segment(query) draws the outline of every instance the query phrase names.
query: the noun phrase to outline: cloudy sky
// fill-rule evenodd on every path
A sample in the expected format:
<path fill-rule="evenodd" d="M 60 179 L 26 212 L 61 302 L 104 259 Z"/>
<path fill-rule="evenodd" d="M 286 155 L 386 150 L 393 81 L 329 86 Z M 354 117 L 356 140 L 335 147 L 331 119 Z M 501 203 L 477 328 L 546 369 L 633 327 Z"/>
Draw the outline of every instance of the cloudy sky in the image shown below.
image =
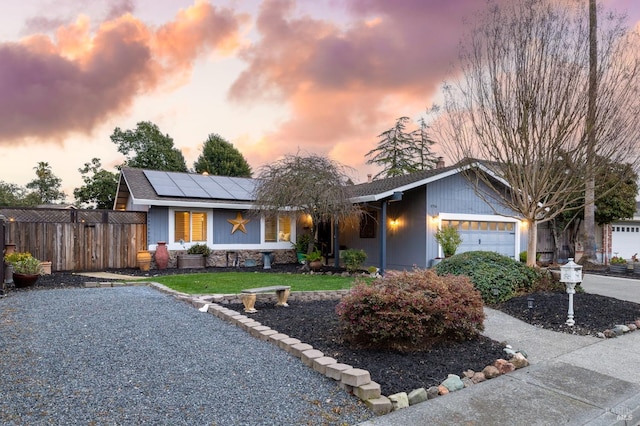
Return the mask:
<path fill-rule="evenodd" d="M 217 133 L 234 144 L 254 168 L 297 150 L 327 155 L 355 169 L 354 180 L 360 182 L 379 170 L 366 164 L 365 153 L 376 146 L 378 134 L 392 126 L 396 118 L 405 115 L 417 120 L 438 97 L 440 84 L 450 76 L 459 41 L 469 27 L 467 23 L 487 3 L 483 0 L 91 0 L 2 0 L 0 20 L 0 180 L 23 185 L 34 178 L 34 168 L 39 161 L 48 161 L 68 196 L 82 183 L 78 169 L 97 156 L 109 171 L 124 160 L 109 137 L 115 128 L 134 129 L 138 121 L 151 121 L 172 137 L 191 167 L 209 133 Z M 602 6 L 628 12 L 630 26 L 640 27 L 640 0 L 601 0 Z"/>

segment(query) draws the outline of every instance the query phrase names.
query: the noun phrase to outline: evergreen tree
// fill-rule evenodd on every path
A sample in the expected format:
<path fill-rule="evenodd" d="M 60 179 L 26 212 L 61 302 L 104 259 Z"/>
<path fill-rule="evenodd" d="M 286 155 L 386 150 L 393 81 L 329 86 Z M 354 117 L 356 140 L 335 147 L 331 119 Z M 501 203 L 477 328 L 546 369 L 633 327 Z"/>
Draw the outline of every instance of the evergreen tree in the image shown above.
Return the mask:
<path fill-rule="evenodd" d="M 395 126 L 385 131 L 378 135 L 379 141 L 377 147 L 368 152 L 365 156 L 371 158 L 367 160 L 367 164 L 375 164 L 380 166 L 384 169 L 375 175 L 374 179 L 381 177 L 391 177 L 406 174 L 418 170 L 415 164 L 413 156 L 414 151 L 413 146 L 413 137 L 411 133 L 406 130 L 406 124 L 410 122 L 409 118 L 404 116 L 397 119 Z"/>
<path fill-rule="evenodd" d="M 418 170 L 426 170 L 434 168 L 438 161 L 437 156 L 432 152 L 431 147 L 436 143 L 429 136 L 427 131 L 429 127 L 423 117 L 419 121 L 419 128 L 414 131 L 411 134 L 413 141 L 413 146 L 414 156 L 416 161 L 415 166 Z"/>
<path fill-rule="evenodd" d="M 205 172 L 212 175 L 243 177 L 251 177 L 252 173 L 251 169 L 248 163 L 241 153 L 229 142 L 217 134 L 210 134 L 208 138 L 204 143 L 202 152 L 194 164 L 194 168 L 197 173 L 201 173 Z"/>

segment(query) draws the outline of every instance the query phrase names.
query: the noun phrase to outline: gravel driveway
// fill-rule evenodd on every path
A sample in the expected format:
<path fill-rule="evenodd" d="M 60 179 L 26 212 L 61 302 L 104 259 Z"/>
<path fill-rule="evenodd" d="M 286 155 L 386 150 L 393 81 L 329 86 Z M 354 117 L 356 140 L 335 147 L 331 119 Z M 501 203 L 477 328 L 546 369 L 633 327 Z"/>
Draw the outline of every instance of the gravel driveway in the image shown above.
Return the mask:
<path fill-rule="evenodd" d="M 39 290 L 12 293 L 0 301 L 0 423 L 14 425 L 63 424 L 95 425 L 161 424 L 182 425 L 293 425 L 354 424 L 374 416 L 362 403 L 342 390 L 331 380 L 306 367 L 297 359 L 269 343 L 253 338 L 239 328 L 148 287 L 123 287 L 115 288 Z"/>

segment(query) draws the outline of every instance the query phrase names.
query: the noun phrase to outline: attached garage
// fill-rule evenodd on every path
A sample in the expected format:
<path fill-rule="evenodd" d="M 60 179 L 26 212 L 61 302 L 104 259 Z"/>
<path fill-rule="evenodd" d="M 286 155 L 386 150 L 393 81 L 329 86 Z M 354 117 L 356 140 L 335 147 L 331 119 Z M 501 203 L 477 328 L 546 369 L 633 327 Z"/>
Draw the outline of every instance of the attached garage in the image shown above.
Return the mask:
<path fill-rule="evenodd" d="M 520 243 L 520 221 L 515 219 L 501 216 L 475 215 L 455 215 L 441 214 L 441 227 L 452 226 L 457 229 L 462 239 L 462 243 L 458 248 L 457 253 L 472 251 L 492 251 L 518 260 Z"/>

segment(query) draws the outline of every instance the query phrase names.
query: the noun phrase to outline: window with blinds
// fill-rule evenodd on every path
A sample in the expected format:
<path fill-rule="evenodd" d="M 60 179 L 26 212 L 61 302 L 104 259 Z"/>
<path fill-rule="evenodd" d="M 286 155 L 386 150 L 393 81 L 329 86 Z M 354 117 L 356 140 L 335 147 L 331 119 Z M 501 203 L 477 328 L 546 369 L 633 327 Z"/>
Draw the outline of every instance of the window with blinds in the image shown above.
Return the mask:
<path fill-rule="evenodd" d="M 183 241 L 186 242 L 207 242 L 207 214 L 204 212 L 176 211 L 175 214 L 175 227 L 174 232 L 175 238 L 175 242 Z"/>
<path fill-rule="evenodd" d="M 287 216 L 269 217 L 265 218 L 265 242 L 282 242 L 291 241 L 291 218 L 288 214 Z"/>

